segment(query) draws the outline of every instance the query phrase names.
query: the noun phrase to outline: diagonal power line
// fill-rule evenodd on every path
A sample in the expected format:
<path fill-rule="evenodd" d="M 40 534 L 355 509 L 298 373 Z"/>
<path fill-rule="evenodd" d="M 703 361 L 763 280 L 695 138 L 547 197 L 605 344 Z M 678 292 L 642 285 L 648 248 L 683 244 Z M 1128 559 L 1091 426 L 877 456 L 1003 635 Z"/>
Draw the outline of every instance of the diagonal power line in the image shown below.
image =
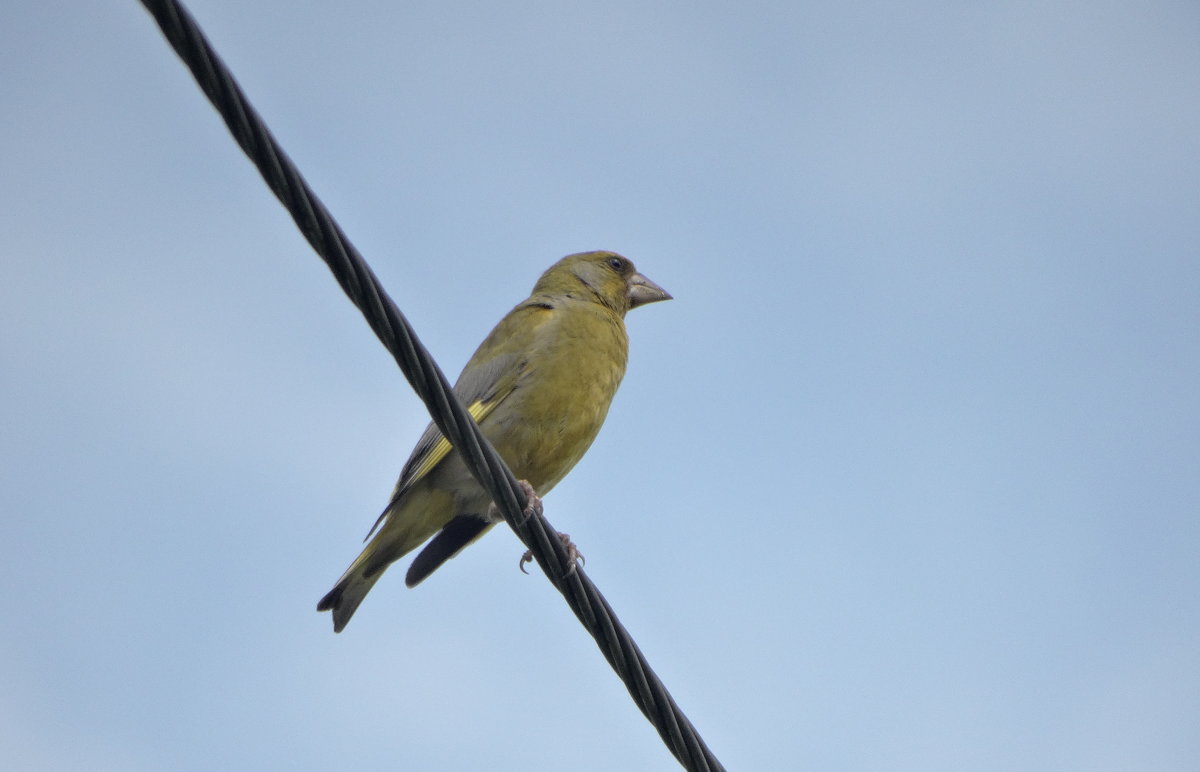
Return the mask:
<path fill-rule="evenodd" d="M 513 474 L 484 437 L 452 391 L 449 382 L 363 259 L 268 130 L 188 12 L 176 0 L 141 0 L 227 125 L 233 135 L 319 256 L 326 262 L 338 282 L 395 360 L 442 432 L 463 457 L 472 474 L 490 494 L 510 527 L 531 551 L 544 572 L 597 642 L 598 647 L 626 686 L 635 703 L 655 727 L 668 748 L 686 770 L 724 770 L 664 686 L 600 592 L 580 568 L 572 569 L 562 544 L 537 507 L 530 507 Z"/>

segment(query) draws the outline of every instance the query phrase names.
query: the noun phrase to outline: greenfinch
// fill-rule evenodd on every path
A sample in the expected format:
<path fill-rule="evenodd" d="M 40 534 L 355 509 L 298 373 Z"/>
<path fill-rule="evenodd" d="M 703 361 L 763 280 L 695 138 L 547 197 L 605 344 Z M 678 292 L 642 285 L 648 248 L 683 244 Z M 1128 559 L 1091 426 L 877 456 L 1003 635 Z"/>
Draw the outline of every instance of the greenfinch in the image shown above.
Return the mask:
<path fill-rule="evenodd" d="M 598 433 L 626 368 L 628 340 L 623 317 L 631 308 L 672 298 L 670 294 L 638 272 L 630 260 L 614 252 L 598 251 L 567 255 L 544 272 L 528 297 L 505 316 L 480 345 L 460 375 L 453 390 L 517 478 L 528 482 L 540 497 L 549 492 L 582 457 Z M 332 611 L 335 632 L 341 631 L 387 566 L 429 540 L 407 570 L 406 585 L 413 587 L 500 521 L 489 496 L 472 477 L 461 458 L 434 424 L 428 425 L 403 469 L 390 501 L 368 535 L 369 543 L 316 608 Z"/>

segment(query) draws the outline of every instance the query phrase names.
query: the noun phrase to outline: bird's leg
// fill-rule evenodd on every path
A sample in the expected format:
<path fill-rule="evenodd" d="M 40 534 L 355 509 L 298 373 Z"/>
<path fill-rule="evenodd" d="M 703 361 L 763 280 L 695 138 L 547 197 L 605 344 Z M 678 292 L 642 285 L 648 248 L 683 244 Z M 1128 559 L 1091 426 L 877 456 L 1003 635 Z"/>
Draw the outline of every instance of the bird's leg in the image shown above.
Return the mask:
<path fill-rule="evenodd" d="M 518 480 L 517 484 L 519 489 L 526 495 L 527 503 L 520 521 L 522 525 L 530 518 L 535 511 L 540 515 L 543 510 L 543 504 L 531 484 L 524 480 Z M 487 517 L 490 521 L 497 522 L 505 520 L 494 500 L 488 507 Z"/>
<path fill-rule="evenodd" d="M 534 512 L 541 514 L 543 510 L 542 501 L 530 483 L 524 480 L 518 480 L 518 486 L 527 498 L 526 508 L 523 513 L 522 524 L 532 517 Z M 567 553 L 569 566 L 563 578 L 571 575 L 575 571 L 578 564 L 586 562 L 576 546 L 571 540 L 568 534 L 556 532 L 558 537 Z M 493 521 L 498 521 L 504 519 L 493 501 L 489 506 L 488 513 L 488 518 Z M 532 550 L 527 550 L 520 559 L 519 568 L 524 573 L 528 573 L 525 569 L 525 564 L 534 561 Z"/>
<path fill-rule="evenodd" d="M 518 486 L 527 497 L 527 504 L 520 523 L 525 524 L 535 511 L 539 516 L 543 511 L 543 506 L 542 501 L 530 483 L 525 480 L 518 480 Z"/>
<path fill-rule="evenodd" d="M 569 566 L 562 578 L 569 577 L 576 569 L 578 564 L 587 562 L 571 539 L 568 534 L 560 532 L 556 532 L 558 537 L 567 553 Z M 524 569 L 525 564 L 533 561 L 533 554 L 532 550 L 527 550 L 523 555 L 519 563 L 520 570 L 524 573 L 529 573 Z"/>

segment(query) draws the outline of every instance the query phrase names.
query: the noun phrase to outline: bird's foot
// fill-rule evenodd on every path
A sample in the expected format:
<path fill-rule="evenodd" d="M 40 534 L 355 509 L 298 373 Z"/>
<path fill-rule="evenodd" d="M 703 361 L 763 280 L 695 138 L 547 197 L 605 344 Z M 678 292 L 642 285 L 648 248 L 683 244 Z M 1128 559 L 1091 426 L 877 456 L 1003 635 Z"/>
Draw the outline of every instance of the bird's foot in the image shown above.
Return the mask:
<path fill-rule="evenodd" d="M 573 574 L 579 564 L 585 564 L 586 560 L 566 533 L 558 532 L 557 535 L 567 553 L 569 566 L 562 578 L 568 577 Z M 532 550 L 527 550 L 523 555 L 518 566 L 523 573 L 529 573 L 524 569 L 525 564 L 533 561 L 533 554 Z"/>
<path fill-rule="evenodd" d="M 525 524 L 534 512 L 541 514 L 543 510 L 542 502 L 532 485 L 524 480 L 517 480 L 518 487 L 525 495 L 527 502 L 520 523 Z M 487 516 L 490 521 L 497 522 L 502 521 L 504 518 L 495 502 L 491 502 L 488 508 Z"/>

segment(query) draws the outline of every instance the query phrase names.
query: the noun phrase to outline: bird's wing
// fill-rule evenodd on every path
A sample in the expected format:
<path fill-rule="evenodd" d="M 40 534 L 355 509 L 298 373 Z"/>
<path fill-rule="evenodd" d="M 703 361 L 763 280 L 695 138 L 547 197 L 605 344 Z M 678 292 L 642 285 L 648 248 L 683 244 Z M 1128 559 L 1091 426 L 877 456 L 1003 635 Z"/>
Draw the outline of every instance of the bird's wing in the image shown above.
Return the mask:
<path fill-rule="evenodd" d="M 465 367 L 453 390 L 477 424 L 481 424 L 517 387 L 526 370 L 532 341 L 540 328 L 542 312 L 549 310 L 544 304 L 526 304 L 519 306 L 501 321 L 479 348 Z M 430 423 L 419 440 L 402 471 L 391 500 L 368 534 L 367 539 L 376 531 L 396 501 L 411 487 L 431 472 L 451 452 L 452 446 L 435 424 Z"/>

